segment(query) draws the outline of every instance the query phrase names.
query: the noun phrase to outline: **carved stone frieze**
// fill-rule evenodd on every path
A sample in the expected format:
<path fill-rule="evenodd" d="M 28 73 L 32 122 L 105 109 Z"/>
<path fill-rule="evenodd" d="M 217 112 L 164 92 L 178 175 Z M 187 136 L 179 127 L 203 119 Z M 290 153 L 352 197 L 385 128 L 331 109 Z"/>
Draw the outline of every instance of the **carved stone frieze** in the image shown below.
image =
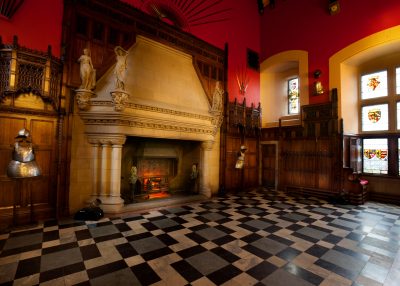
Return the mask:
<path fill-rule="evenodd" d="M 96 95 L 95 93 L 90 90 L 84 89 L 77 89 L 76 92 L 76 97 L 78 106 L 80 110 L 86 110 L 89 108 L 90 104 L 90 99 Z"/>
<path fill-rule="evenodd" d="M 186 117 L 196 119 L 212 121 L 213 117 L 205 115 L 186 112 L 164 108 L 158 107 L 139 104 L 134 103 L 126 102 L 125 107 L 131 109 L 147 111 L 155 112 L 165 114 Z M 112 106 L 114 102 L 108 101 L 101 101 L 97 100 L 92 102 L 91 103 L 92 106 Z"/>
<path fill-rule="evenodd" d="M 99 145 L 116 145 L 120 146 L 124 145 L 124 144 L 126 140 L 126 136 L 121 134 L 87 134 L 88 141 L 90 144 Z"/>
<path fill-rule="evenodd" d="M 111 96 L 114 104 L 114 107 L 115 111 L 123 111 L 125 108 L 126 103 L 129 97 L 129 94 L 126 92 L 122 90 L 115 90 L 111 92 Z"/>

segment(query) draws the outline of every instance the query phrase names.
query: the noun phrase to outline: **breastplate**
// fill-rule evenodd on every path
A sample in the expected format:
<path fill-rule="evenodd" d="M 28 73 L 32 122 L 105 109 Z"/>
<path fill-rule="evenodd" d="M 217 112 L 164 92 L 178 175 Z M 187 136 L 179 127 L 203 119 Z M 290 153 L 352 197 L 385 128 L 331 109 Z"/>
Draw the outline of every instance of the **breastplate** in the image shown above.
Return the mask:
<path fill-rule="evenodd" d="M 17 143 L 16 142 L 13 154 L 13 160 L 21 162 L 27 162 L 34 161 L 34 157 L 35 158 L 31 144 L 30 144 L 26 146 L 22 146 Z"/>
<path fill-rule="evenodd" d="M 35 158 L 33 151 L 32 144 L 22 145 L 16 143 L 13 151 L 12 160 L 9 164 L 7 168 L 7 176 L 14 178 L 24 178 L 40 176 L 41 175 L 41 171 L 34 158 Z"/>

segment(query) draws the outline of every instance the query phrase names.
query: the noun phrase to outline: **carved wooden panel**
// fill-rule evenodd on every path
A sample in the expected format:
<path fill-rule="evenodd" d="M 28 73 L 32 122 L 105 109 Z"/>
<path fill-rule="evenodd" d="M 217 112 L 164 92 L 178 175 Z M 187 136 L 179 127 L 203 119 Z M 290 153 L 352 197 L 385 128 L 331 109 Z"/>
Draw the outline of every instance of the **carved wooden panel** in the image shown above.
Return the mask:
<path fill-rule="evenodd" d="M 225 179 L 226 186 L 225 186 L 227 190 L 237 189 L 240 185 L 240 178 L 241 174 L 239 170 L 235 169 L 235 166 L 237 158 L 238 153 L 240 149 L 241 143 L 241 139 L 238 137 L 227 136 L 226 147 L 226 181 Z"/>
<path fill-rule="evenodd" d="M 276 163 L 277 149 L 277 145 L 275 144 L 262 144 L 261 147 L 262 172 L 262 185 L 264 186 L 271 187 L 275 187 Z"/>
<path fill-rule="evenodd" d="M 253 139 L 247 138 L 249 139 L 246 139 L 244 144 L 247 148 L 247 150 L 245 154 L 244 179 L 244 184 L 245 188 L 249 188 L 258 186 L 259 169 L 258 162 L 258 150 L 257 139 Z"/>

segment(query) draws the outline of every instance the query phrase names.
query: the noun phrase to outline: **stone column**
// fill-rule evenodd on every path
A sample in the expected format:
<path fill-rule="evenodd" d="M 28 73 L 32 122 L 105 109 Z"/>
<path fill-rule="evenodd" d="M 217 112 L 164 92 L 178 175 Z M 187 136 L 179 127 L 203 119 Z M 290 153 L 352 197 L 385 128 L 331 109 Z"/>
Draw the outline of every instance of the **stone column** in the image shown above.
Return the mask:
<path fill-rule="evenodd" d="M 95 134 L 97 135 L 88 134 L 89 142 L 93 144 L 93 162 L 92 166 L 93 175 L 92 179 L 93 191 L 92 195 L 93 199 L 98 198 L 102 201 L 101 207 L 105 213 L 118 213 L 123 206 L 124 201 L 121 197 L 120 191 L 121 181 L 121 168 L 122 148 L 126 139 L 125 135 L 108 134 L 104 135 Z"/>
<path fill-rule="evenodd" d="M 110 146 L 108 142 L 102 141 L 102 147 L 100 167 L 100 197 L 103 202 L 106 198 L 108 194 L 109 190 L 109 182 L 110 174 L 109 176 L 110 162 L 110 157 L 109 159 L 110 153 Z"/>
<path fill-rule="evenodd" d="M 122 149 L 122 145 L 118 144 L 113 144 L 112 147 L 111 156 L 110 189 L 110 201 L 116 204 L 123 204 L 123 199 L 121 199 L 121 195 L 120 191 L 121 187 L 121 167 Z"/>
<path fill-rule="evenodd" d="M 99 142 L 97 140 L 93 140 L 89 139 L 89 143 L 91 143 L 92 147 L 92 193 L 91 198 L 87 201 L 89 204 L 96 200 L 100 192 L 99 187 L 99 169 L 100 163 L 99 161 L 101 157 L 101 150 Z"/>
<path fill-rule="evenodd" d="M 203 141 L 201 145 L 201 159 L 200 180 L 200 193 L 206 196 L 211 198 L 212 194 L 209 183 L 210 177 L 211 152 L 212 150 L 214 141 Z"/>

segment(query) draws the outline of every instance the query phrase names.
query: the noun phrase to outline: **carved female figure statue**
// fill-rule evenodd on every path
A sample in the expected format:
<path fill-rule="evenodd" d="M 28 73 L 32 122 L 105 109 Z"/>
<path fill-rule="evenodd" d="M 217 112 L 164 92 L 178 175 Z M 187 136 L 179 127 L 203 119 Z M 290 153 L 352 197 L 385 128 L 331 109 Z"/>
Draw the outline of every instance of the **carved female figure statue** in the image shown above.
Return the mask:
<path fill-rule="evenodd" d="M 223 99 L 224 91 L 221 87 L 220 85 L 220 81 L 217 81 L 215 87 L 214 93 L 213 94 L 211 111 L 213 112 L 217 111 L 221 112 L 223 108 Z"/>
<path fill-rule="evenodd" d="M 116 61 L 117 59 L 116 65 L 114 71 L 114 73 L 116 77 L 116 81 L 115 85 L 116 89 L 125 90 L 125 81 L 127 65 L 126 60 L 128 54 L 129 53 L 122 48 L 122 47 L 118 46 L 114 49 L 116 56 Z"/>
<path fill-rule="evenodd" d="M 95 85 L 95 76 L 96 78 L 95 70 L 93 67 L 92 61 L 90 55 L 90 50 L 85 48 L 83 51 L 84 54 L 79 57 L 78 61 L 80 64 L 80 75 L 82 83 L 81 84 L 80 89 L 90 90 L 94 89 Z"/>

